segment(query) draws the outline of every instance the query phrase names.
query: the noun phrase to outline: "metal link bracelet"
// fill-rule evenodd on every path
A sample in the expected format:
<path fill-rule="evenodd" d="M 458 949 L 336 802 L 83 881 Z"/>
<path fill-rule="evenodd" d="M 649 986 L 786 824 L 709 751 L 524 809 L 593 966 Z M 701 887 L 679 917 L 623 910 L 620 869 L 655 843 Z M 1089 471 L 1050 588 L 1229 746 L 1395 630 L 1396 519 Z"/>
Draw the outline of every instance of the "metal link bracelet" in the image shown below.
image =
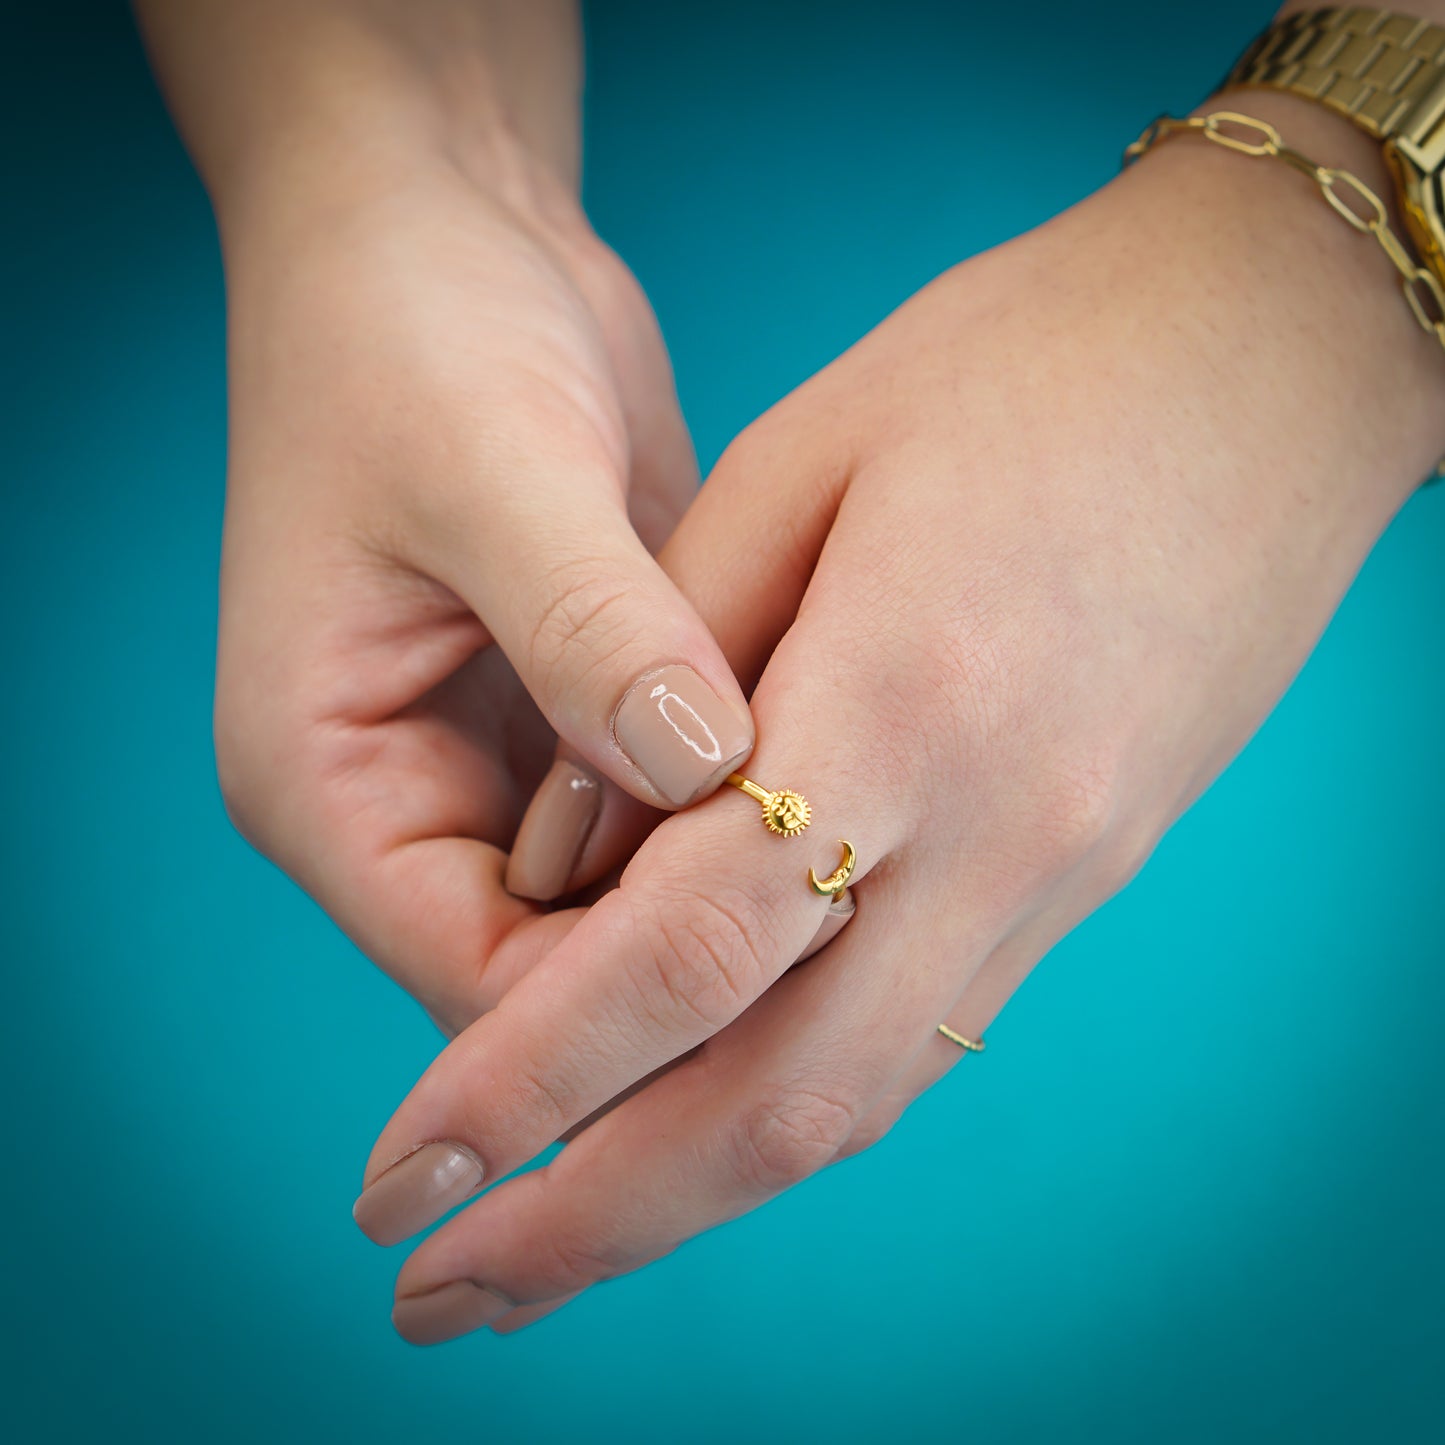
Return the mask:
<path fill-rule="evenodd" d="M 1284 143 L 1276 127 L 1266 122 L 1232 111 L 1223 110 L 1186 118 L 1160 116 L 1125 151 L 1124 162 L 1126 166 L 1175 135 L 1193 134 L 1246 157 L 1277 159 L 1313 180 L 1330 207 L 1355 230 L 1373 236 L 1398 273 L 1404 298 L 1417 323 L 1445 349 L 1445 288 L 1434 273 L 1419 263 L 1391 224 L 1387 207 L 1370 187 L 1349 171 L 1320 165 Z M 1445 478 L 1445 457 L 1441 458 L 1430 481 Z"/>

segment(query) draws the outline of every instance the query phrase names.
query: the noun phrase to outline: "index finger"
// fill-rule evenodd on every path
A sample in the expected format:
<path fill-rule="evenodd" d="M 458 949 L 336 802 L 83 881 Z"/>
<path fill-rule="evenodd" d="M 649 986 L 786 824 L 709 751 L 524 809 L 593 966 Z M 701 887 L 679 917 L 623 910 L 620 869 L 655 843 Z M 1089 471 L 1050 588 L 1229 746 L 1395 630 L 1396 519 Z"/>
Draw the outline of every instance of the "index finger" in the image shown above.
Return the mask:
<path fill-rule="evenodd" d="M 856 855 L 855 882 L 897 845 L 895 814 L 860 800 L 856 777 L 845 786 L 808 757 L 830 756 L 830 738 L 803 734 L 808 722 L 828 715 L 794 690 L 751 771 L 810 793 L 814 823 L 800 838 L 775 837 L 762 826 L 758 805 L 730 790 L 658 827 L 611 892 L 486 1015 L 461 1034 L 436 1060 L 392 1118 L 375 1146 L 354 1213 L 360 1227 L 377 1243 L 393 1244 L 430 1225 L 482 1185 L 524 1164 L 577 1123 L 654 1071 L 702 1043 L 747 1009 L 803 952 L 828 914 L 829 899 L 808 886 L 809 867 L 823 878 L 839 865 L 838 837 L 845 829 Z M 766 678 L 754 705 L 767 717 Z"/>

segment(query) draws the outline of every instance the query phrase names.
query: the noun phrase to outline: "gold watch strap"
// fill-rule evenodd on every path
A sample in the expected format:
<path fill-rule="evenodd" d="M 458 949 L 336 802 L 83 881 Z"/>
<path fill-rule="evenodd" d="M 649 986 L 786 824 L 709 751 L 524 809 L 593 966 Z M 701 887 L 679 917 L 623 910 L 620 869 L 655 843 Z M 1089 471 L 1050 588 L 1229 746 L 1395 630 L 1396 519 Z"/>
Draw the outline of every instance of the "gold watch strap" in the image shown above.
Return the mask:
<path fill-rule="evenodd" d="M 1445 27 L 1404 15 L 1360 7 L 1332 7 L 1295 13 L 1276 23 L 1249 47 L 1226 79 L 1225 85 L 1277 88 L 1316 101 L 1349 118 L 1381 141 L 1396 135 L 1417 111 L 1435 89 L 1445 107 Z"/>

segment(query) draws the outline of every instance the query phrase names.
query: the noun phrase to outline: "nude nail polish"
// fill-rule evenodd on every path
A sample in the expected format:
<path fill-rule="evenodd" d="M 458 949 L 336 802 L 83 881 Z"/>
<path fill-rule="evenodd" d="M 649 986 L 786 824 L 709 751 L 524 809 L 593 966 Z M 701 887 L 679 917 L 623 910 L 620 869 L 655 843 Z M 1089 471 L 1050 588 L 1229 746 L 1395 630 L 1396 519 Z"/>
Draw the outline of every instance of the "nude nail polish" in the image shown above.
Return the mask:
<path fill-rule="evenodd" d="M 828 908 L 812 940 L 796 962 L 800 963 L 816 954 L 834 938 L 852 918 L 856 910 L 856 901 L 850 891 L 845 890 L 842 899 L 830 902 Z"/>
<path fill-rule="evenodd" d="M 718 785 L 751 751 L 755 739 L 751 715 L 723 701 L 691 667 L 674 664 L 642 676 L 625 694 L 614 715 L 612 730 L 618 746 L 667 805 L 679 809 Z"/>
<path fill-rule="evenodd" d="M 469 1150 L 446 1141 L 429 1143 L 397 1162 L 365 1189 L 353 1206 L 353 1216 L 359 1228 L 378 1245 L 394 1245 L 434 1223 L 476 1191 L 482 1183 L 484 1171 L 479 1159 Z"/>
<path fill-rule="evenodd" d="M 422 1346 L 441 1343 L 480 1328 L 516 1308 L 515 1304 L 498 1293 L 467 1279 L 449 1283 L 417 1295 L 400 1297 L 395 1302 L 392 1314 L 393 1327 L 409 1343 Z"/>
<path fill-rule="evenodd" d="M 504 886 L 513 896 L 548 902 L 564 893 L 601 811 L 603 797 L 600 779 L 571 762 L 560 759 L 553 764 L 526 810 L 508 861 Z"/>

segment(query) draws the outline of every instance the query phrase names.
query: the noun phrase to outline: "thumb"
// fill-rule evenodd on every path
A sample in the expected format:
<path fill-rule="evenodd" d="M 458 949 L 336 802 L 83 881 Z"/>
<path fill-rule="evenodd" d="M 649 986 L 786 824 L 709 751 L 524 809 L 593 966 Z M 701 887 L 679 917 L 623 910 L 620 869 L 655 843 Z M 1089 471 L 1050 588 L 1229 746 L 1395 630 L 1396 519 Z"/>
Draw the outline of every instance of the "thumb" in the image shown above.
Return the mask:
<path fill-rule="evenodd" d="M 755 730 L 743 695 L 708 628 L 639 540 L 625 512 L 622 486 L 606 472 L 563 463 L 509 478 L 507 485 L 475 500 L 475 512 L 433 530 L 442 536 L 426 568 L 475 610 L 575 760 L 577 807 L 585 809 L 589 769 L 594 793 L 607 778 L 634 797 L 661 809 L 679 809 L 711 792 L 752 750 Z"/>
<path fill-rule="evenodd" d="M 775 423 L 769 415 L 734 440 L 660 552 L 659 565 L 709 629 L 708 636 L 749 692 L 795 615 L 844 494 L 853 463 L 839 438 L 830 437 L 822 448 L 813 435 Z M 630 857 L 658 819 L 610 785 L 591 787 L 565 742 L 558 747 L 556 760 L 524 816 L 509 856 L 504 886 L 514 895 L 545 902 L 572 893 L 610 875 Z M 798 479 L 809 479 L 800 504 Z"/>

